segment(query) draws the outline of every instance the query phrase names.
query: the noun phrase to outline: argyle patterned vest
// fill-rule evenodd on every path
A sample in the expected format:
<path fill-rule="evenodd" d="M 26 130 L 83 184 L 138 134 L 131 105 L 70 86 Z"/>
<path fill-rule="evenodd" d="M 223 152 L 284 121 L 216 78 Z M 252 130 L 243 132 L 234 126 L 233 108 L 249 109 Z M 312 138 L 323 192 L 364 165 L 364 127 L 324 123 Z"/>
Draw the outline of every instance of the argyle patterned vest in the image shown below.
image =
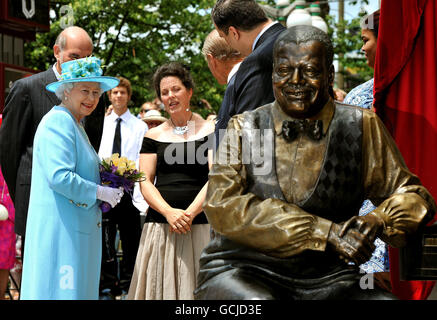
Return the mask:
<path fill-rule="evenodd" d="M 307 212 L 335 222 L 344 221 L 357 214 L 364 198 L 362 187 L 362 109 L 336 103 L 334 116 L 327 133 L 329 140 L 320 174 L 317 182 L 308 199 L 296 204 Z M 345 266 L 336 253 L 332 252 L 328 249 L 323 252 L 307 250 L 298 255 L 284 259 L 272 257 L 240 244 L 234 242 L 219 234 L 213 232 L 213 238 L 203 252 L 200 261 L 199 283 L 202 283 L 213 276 L 230 269 L 237 267 L 265 270 L 266 273 L 289 277 L 301 277 L 316 278 L 339 271 Z M 243 154 L 243 158 L 250 156 L 257 152 L 253 147 L 264 149 L 264 155 L 263 162 L 257 163 L 253 161 L 245 164 L 247 175 L 248 192 L 253 193 L 262 199 L 275 198 L 286 201 L 280 188 L 276 171 L 274 152 L 274 135 L 263 140 L 264 129 L 275 129 L 271 113 L 272 103 L 250 112 L 245 112 L 241 136 L 245 146 L 250 146 L 248 155 Z M 260 170 L 264 168 L 270 169 L 260 174 Z"/>

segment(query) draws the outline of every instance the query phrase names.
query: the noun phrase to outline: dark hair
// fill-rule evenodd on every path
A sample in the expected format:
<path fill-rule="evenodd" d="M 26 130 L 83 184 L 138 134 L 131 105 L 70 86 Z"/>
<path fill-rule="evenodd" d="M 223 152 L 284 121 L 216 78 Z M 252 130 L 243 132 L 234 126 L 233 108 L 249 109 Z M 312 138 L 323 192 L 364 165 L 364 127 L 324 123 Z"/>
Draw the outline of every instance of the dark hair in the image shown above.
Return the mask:
<path fill-rule="evenodd" d="M 218 0 L 212 9 L 211 16 L 214 23 L 217 27 L 227 35 L 229 31 L 229 27 L 231 26 L 244 31 L 248 31 L 252 30 L 262 23 L 266 22 L 268 19 L 262 8 L 253 0 Z"/>
<path fill-rule="evenodd" d="M 380 11 L 379 9 L 371 14 L 364 17 L 361 22 L 361 28 L 369 30 L 373 33 L 376 38 L 378 38 L 379 27 Z"/>
<path fill-rule="evenodd" d="M 274 44 L 273 54 L 276 55 L 278 48 L 285 43 L 293 43 L 299 46 L 299 45 L 307 43 L 313 41 L 317 41 L 321 43 L 325 49 L 325 53 L 324 55 L 326 68 L 330 68 L 333 63 L 334 51 L 329 35 L 318 28 L 312 26 L 304 25 L 298 25 L 293 27 L 292 27 L 285 30 L 279 35 Z M 334 98 L 334 92 L 332 87 L 328 88 L 330 96 Z"/>
<path fill-rule="evenodd" d="M 160 88 L 160 84 L 162 79 L 166 77 L 173 76 L 179 78 L 182 83 L 186 89 L 194 89 L 194 82 L 189 71 L 184 65 L 178 62 L 171 62 L 159 67 L 156 71 L 153 76 L 153 83 L 157 97 L 161 98 Z"/>

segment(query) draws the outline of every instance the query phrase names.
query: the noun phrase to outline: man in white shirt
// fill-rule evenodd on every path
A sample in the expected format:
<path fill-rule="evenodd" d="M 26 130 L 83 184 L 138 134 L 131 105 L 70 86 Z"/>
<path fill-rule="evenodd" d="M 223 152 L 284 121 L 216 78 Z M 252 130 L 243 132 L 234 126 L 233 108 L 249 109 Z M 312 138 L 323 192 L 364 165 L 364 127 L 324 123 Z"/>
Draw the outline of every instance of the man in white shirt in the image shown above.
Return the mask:
<path fill-rule="evenodd" d="M 100 290 L 110 289 L 113 296 L 121 294 L 121 290 L 128 290 L 134 266 L 141 233 L 140 213 L 133 203 L 131 195 L 126 192 L 118 206 L 103 214 L 103 236 L 102 269 Z M 119 76 L 120 83 L 117 87 L 108 92 L 109 99 L 113 107 L 112 113 L 105 117 L 102 138 L 99 151 L 100 158 L 108 158 L 114 153 L 118 153 L 122 156 L 139 163 L 139 154 L 144 136 L 148 128 L 147 124 L 130 113 L 128 106 L 132 92 L 130 81 Z M 120 266 L 120 279 L 118 275 L 118 269 L 115 244 L 117 227 L 119 231 L 123 255 Z"/>

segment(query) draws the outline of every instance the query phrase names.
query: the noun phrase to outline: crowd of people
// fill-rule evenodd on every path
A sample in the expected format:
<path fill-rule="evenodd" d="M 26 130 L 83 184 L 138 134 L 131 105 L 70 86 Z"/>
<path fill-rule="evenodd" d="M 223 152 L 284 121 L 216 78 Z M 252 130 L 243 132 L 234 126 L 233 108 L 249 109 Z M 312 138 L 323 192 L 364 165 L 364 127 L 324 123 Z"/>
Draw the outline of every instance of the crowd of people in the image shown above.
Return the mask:
<path fill-rule="evenodd" d="M 394 299 L 388 278 L 387 243 L 396 247 L 404 245 L 407 237 L 431 219 L 437 209 L 433 198 L 406 166 L 398 149 L 372 108 L 373 79 L 342 96 L 342 92 L 334 89 L 333 47 L 328 35 L 313 26 L 298 26 L 287 29 L 279 22 L 271 20 L 254 0 L 218 0 L 210 13 L 215 28 L 205 37 L 202 52 L 208 67 L 218 84 L 227 86 L 219 111 L 204 118 L 193 110 L 191 99 L 195 90 L 195 77 L 182 63 L 170 61 L 158 68 L 151 79 L 157 98 L 142 104 L 138 115 L 132 114 L 128 106 L 132 96 L 130 79 L 102 75 L 101 60 L 92 56 L 93 44 L 86 30 L 70 26 L 59 34 L 53 47 L 56 63 L 46 71 L 15 82 L 7 98 L 0 130 L 0 298 L 4 297 L 10 271 L 16 262 L 16 234 L 21 240 L 23 270 L 19 298 L 24 300 L 91 299 L 115 299 L 118 295 L 131 300 L 252 299 Z M 131 192 L 101 183 L 99 163 L 114 154 L 132 160 L 144 177 Z M 377 12 L 368 16 L 362 30 L 363 47 L 369 66 L 374 67 L 380 16 Z M 377 274 L 377 290 L 364 291 L 359 288 L 360 270 Z M 111 104 L 106 108 L 100 104 L 105 91 Z M 103 201 L 111 205 L 108 211 L 101 211 Z"/>

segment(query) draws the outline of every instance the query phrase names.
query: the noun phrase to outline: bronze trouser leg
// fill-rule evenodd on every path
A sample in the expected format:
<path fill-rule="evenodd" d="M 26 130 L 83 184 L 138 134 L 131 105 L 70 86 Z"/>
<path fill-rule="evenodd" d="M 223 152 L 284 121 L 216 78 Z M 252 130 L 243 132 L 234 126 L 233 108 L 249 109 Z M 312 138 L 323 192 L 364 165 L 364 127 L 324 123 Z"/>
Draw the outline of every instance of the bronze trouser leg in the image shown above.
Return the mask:
<path fill-rule="evenodd" d="M 207 281 L 195 291 L 195 299 L 198 300 L 271 300 L 276 299 L 272 291 L 274 291 L 265 284 L 257 277 L 239 269 L 232 269 L 212 278 Z"/>
<path fill-rule="evenodd" d="M 393 294 L 385 291 L 377 286 L 368 289 L 360 287 L 360 274 L 353 275 L 342 275 L 334 274 L 318 279 L 298 279 L 280 282 L 249 270 L 236 268 L 224 272 L 209 279 L 196 289 L 194 293 L 196 300 L 270 300 L 274 299 L 297 300 L 391 300 L 398 300 Z M 316 280 L 317 284 L 310 284 Z"/>

